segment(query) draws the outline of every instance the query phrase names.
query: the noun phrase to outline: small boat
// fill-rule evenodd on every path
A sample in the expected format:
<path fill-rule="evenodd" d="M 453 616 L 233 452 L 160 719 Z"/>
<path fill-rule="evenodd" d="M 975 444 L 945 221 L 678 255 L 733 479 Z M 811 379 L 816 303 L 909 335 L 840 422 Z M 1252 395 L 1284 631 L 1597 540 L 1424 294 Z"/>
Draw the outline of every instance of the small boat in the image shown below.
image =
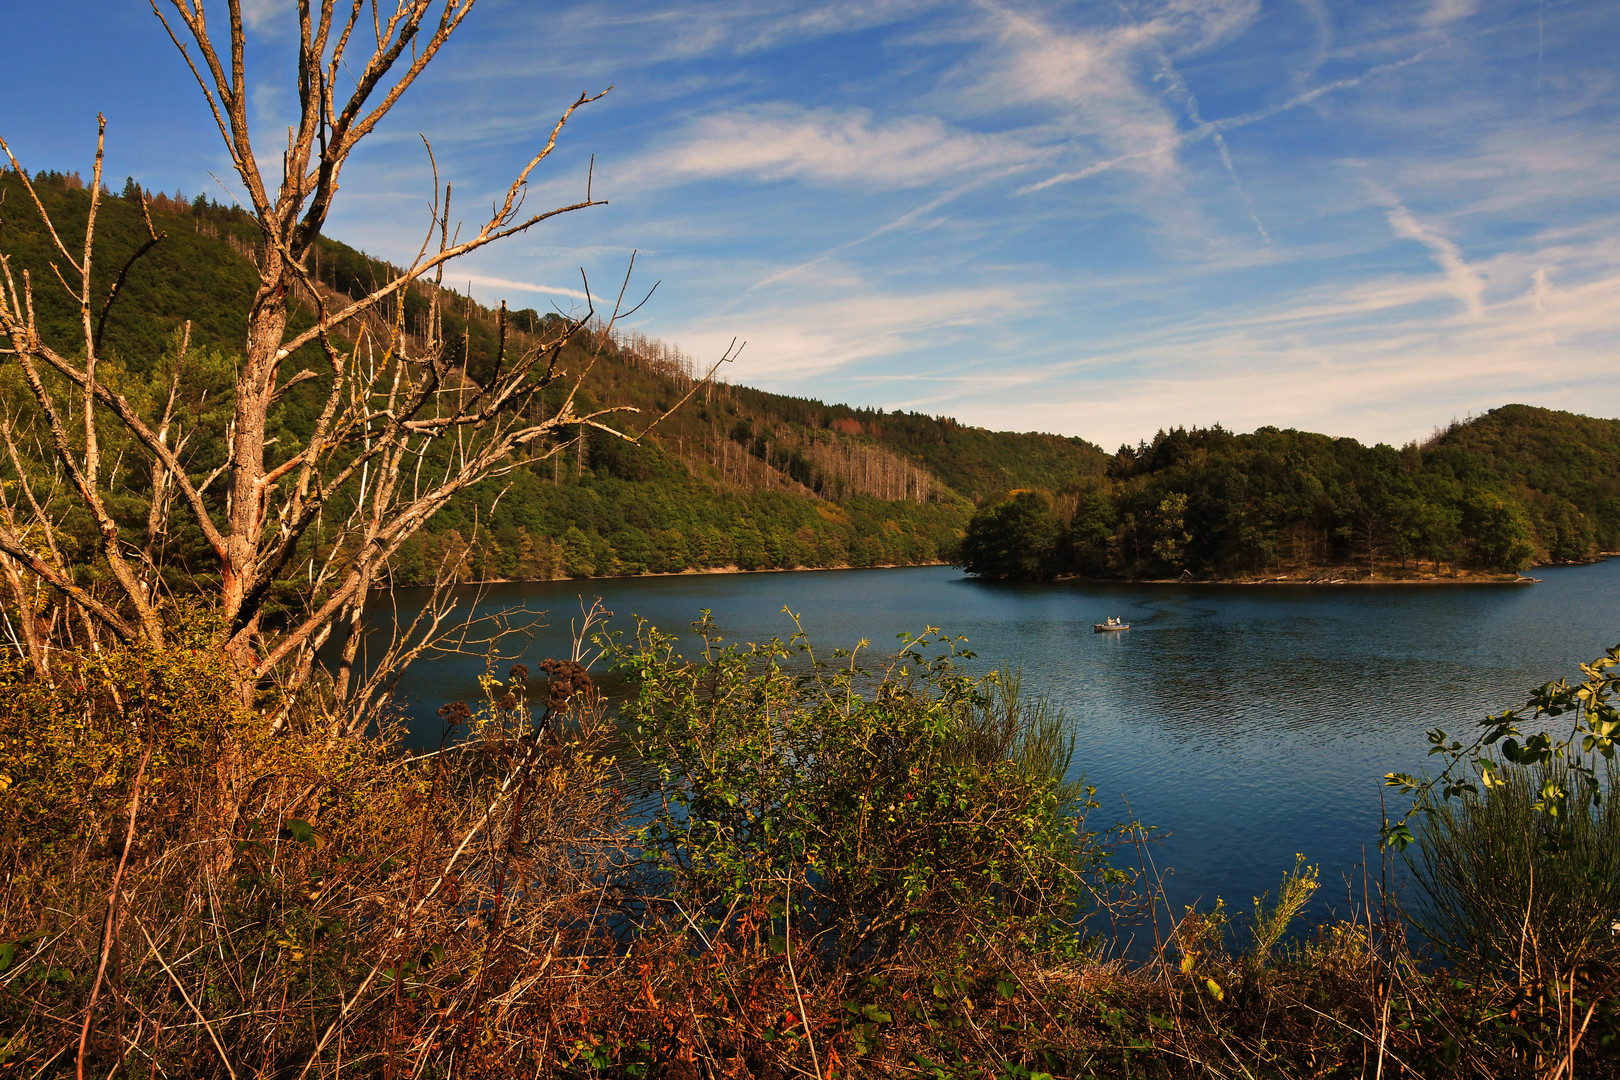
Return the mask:
<path fill-rule="evenodd" d="M 1110 617 L 1103 623 L 1094 624 L 1094 632 L 1101 633 L 1129 630 L 1131 625 L 1115 617 Z"/>

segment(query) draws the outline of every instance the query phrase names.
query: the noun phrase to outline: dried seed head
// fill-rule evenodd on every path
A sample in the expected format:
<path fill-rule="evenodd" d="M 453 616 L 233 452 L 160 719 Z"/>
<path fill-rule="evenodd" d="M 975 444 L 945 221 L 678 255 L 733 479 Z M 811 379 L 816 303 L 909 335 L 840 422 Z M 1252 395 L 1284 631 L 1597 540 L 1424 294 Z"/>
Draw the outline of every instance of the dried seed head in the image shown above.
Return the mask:
<path fill-rule="evenodd" d="M 456 701 L 444 705 L 435 711 L 452 727 L 468 722 L 471 718 L 471 711 L 464 701 Z"/>
<path fill-rule="evenodd" d="M 547 702 L 548 709 L 557 710 L 565 708 L 573 696 L 590 692 L 594 685 L 584 666 L 575 661 L 547 659 L 542 661 L 539 666 L 549 675 Z"/>

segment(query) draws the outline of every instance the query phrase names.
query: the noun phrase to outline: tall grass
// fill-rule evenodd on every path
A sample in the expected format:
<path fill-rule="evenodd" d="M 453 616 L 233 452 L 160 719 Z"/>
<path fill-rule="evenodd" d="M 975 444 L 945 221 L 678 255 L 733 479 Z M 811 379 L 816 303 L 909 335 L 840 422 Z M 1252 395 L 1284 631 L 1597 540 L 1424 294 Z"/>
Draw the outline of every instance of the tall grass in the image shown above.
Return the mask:
<path fill-rule="evenodd" d="M 1598 802 L 1572 795 L 1554 814 L 1540 810 L 1544 789 L 1573 790 L 1568 770 L 1555 762 L 1531 768 L 1498 762 L 1496 784 L 1449 800 L 1426 788 L 1419 800 L 1426 817 L 1412 865 L 1421 896 L 1410 912 L 1414 923 L 1448 962 L 1461 969 L 1541 986 L 1562 978 L 1584 962 L 1617 955 L 1611 926 L 1620 913 L 1620 765 L 1609 761 Z"/>

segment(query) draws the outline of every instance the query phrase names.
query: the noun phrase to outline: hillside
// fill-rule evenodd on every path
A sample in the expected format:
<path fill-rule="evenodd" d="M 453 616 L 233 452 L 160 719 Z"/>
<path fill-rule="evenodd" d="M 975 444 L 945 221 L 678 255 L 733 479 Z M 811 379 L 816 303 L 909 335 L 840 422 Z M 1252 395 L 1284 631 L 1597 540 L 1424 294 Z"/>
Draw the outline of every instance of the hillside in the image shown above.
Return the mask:
<path fill-rule="evenodd" d="M 638 332 L 593 325 L 564 355 L 563 367 L 577 370 L 592 349 L 601 348 L 584 405 L 618 404 L 639 409 L 622 420 L 632 434 L 663 418 L 643 445 L 626 444 L 598 432 L 577 437 L 557 456 L 524 468 L 454 504 L 401 552 L 395 568 L 399 583 L 423 582 L 444 559 L 464 578 L 623 574 L 697 569 L 899 564 L 937 561 L 950 555 L 974 505 L 1017 488 L 1067 489 L 1104 472 L 1108 456 L 1079 438 L 984 431 L 945 418 L 827 404 L 716 382 L 681 409 L 665 415 L 699 375 L 697 360 Z M 241 315 L 255 287 L 256 228 L 247 214 L 205 198 L 145 193 L 161 240 L 130 267 L 104 323 L 103 351 L 116 375 L 145 393 L 188 321 L 192 355 L 202 354 L 222 393 L 242 335 Z M 435 298 L 453 363 L 474 381 L 488 374 L 498 348 L 497 314 L 465 296 L 424 283 L 406 293 L 402 315 L 407 332 L 422 327 Z M 50 247 L 16 175 L 0 172 L 0 225 L 14 273 L 52 285 Z M 93 292 L 105 296 L 124 264 L 148 239 L 137 186 L 130 180 L 120 195 L 106 193 L 97 222 L 101 255 Z M 321 239 L 311 268 L 327 300 L 360 296 L 390 273 L 388 265 L 335 240 Z M 90 195 L 77 175 L 51 172 L 33 176 L 37 191 L 70 245 L 81 242 Z M 71 341 L 80 314 L 60 287 L 35 287 L 36 312 L 47 333 Z M 299 445 L 319 405 L 298 386 L 288 393 L 282 417 L 284 445 Z M 538 337 L 551 317 L 526 308 L 511 313 L 508 329 L 520 349 Z M 216 406 L 200 419 L 199 443 L 222 437 L 224 418 Z M 291 325 L 310 324 L 314 297 L 295 302 Z M 294 357 L 287 374 L 321 363 L 312 351 Z M 206 559 L 199 557 L 191 572 L 207 575 Z"/>
<path fill-rule="evenodd" d="M 1479 477 L 1515 491 L 1543 517 L 1567 516 L 1567 507 L 1577 509 L 1593 530 L 1592 542 L 1603 551 L 1620 550 L 1620 422 L 1522 405 L 1507 405 L 1445 430 L 1424 448 L 1424 457 L 1434 468 L 1442 465 L 1464 483 Z"/>
<path fill-rule="evenodd" d="M 1620 546 L 1620 422 L 1512 404 L 1400 449 L 1290 430 L 1171 429 L 1111 456 L 1078 437 L 986 431 L 940 417 L 830 404 L 715 381 L 671 413 L 701 373 L 698 361 L 664 342 L 595 321 L 563 353 L 563 367 L 576 371 L 597 354 L 584 406 L 629 405 L 621 430 L 634 434 L 659 425 L 638 445 L 597 432 L 572 435 L 560 452 L 460 498 L 400 552 L 393 567 L 397 583 L 423 583 L 443 564 L 461 578 L 536 578 L 737 568 L 904 564 L 959 558 L 974 571 L 1001 576 L 1095 575 L 1116 577 L 1309 575 L 1321 572 L 1404 576 L 1507 571 L 1534 562 L 1576 561 Z M 210 199 L 147 195 L 160 242 L 130 267 L 103 327 L 110 372 L 145 394 L 188 320 L 193 353 L 204 353 L 197 444 L 223 438 L 225 395 L 255 277 L 257 230 L 246 214 Z M 405 294 L 401 316 L 408 333 L 422 328 L 436 302 L 452 361 L 469 380 L 488 376 L 498 349 L 498 314 L 462 295 L 424 282 Z M 1 225 L 13 272 L 51 286 L 49 247 L 15 174 L 0 173 Z M 325 301 L 359 296 L 392 272 L 388 265 L 337 241 L 322 239 L 311 265 Z M 103 293 L 148 235 L 132 180 L 121 195 L 106 197 L 99 221 Z M 83 227 L 89 194 L 74 174 L 44 173 L 35 178 L 40 197 L 67 234 Z M 52 332 L 69 335 L 80 316 L 61 288 L 35 286 L 38 319 Z M 281 439 L 299 446 L 319 405 L 295 386 L 283 404 Z M 556 316 L 525 309 L 509 313 L 508 333 L 519 348 L 536 341 Z M 309 325 L 316 297 L 304 296 L 293 305 L 292 324 Z M 195 580 L 211 572 L 200 555 L 189 570 Z M 289 375 L 320 360 L 296 354 Z"/>

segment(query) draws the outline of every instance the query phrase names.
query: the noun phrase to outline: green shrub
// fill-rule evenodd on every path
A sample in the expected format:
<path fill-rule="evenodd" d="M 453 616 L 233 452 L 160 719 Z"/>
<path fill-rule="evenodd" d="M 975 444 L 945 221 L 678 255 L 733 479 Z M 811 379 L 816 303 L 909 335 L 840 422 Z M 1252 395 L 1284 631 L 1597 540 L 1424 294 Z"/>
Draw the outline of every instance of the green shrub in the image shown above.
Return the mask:
<path fill-rule="evenodd" d="M 1615 752 L 1620 736 L 1620 648 L 1581 666 L 1584 681 L 1572 686 L 1566 678 L 1544 684 L 1530 695 L 1526 706 L 1480 720 L 1478 736 L 1466 745 L 1438 728 L 1429 732 L 1430 754 L 1441 756 L 1446 767 L 1429 779 L 1391 772 L 1385 784 L 1413 794 L 1413 805 L 1397 822 L 1383 826 L 1383 844 L 1405 851 L 1417 844 L 1412 866 L 1423 898 L 1413 921 L 1449 961 L 1482 977 L 1537 987 L 1566 983 L 1576 970 L 1596 960 L 1612 965 L 1619 955 L 1609 929 L 1620 910 L 1620 811 L 1613 802 L 1620 771 Z"/>
<path fill-rule="evenodd" d="M 631 671 L 636 691 L 621 715 L 641 757 L 659 777 L 659 808 L 641 834 L 647 856 L 669 874 L 670 896 L 687 918 L 721 928 L 742 911 L 768 910 L 785 938 L 791 919 L 824 957 L 873 958 L 911 944 L 984 949 L 1000 943 L 1029 947 L 1076 944 L 1074 921 L 1086 889 L 1119 882 L 1098 834 L 1084 828 L 1085 813 L 1097 806 L 1089 789 L 1065 779 L 1072 751 L 1054 711 L 1020 706 L 1015 678 L 999 673 L 975 678 L 963 671 L 951 639 L 918 637 L 874 672 L 862 668 L 856 655 L 839 652 L 836 665 L 815 658 L 802 634 L 753 647 L 724 646 L 707 616 L 695 628 L 705 641 L 704 663 L 687 663 L 676 655 L 673 639 L 644 624 L 635 649 L 621 649 L 620 663 Z"/>

